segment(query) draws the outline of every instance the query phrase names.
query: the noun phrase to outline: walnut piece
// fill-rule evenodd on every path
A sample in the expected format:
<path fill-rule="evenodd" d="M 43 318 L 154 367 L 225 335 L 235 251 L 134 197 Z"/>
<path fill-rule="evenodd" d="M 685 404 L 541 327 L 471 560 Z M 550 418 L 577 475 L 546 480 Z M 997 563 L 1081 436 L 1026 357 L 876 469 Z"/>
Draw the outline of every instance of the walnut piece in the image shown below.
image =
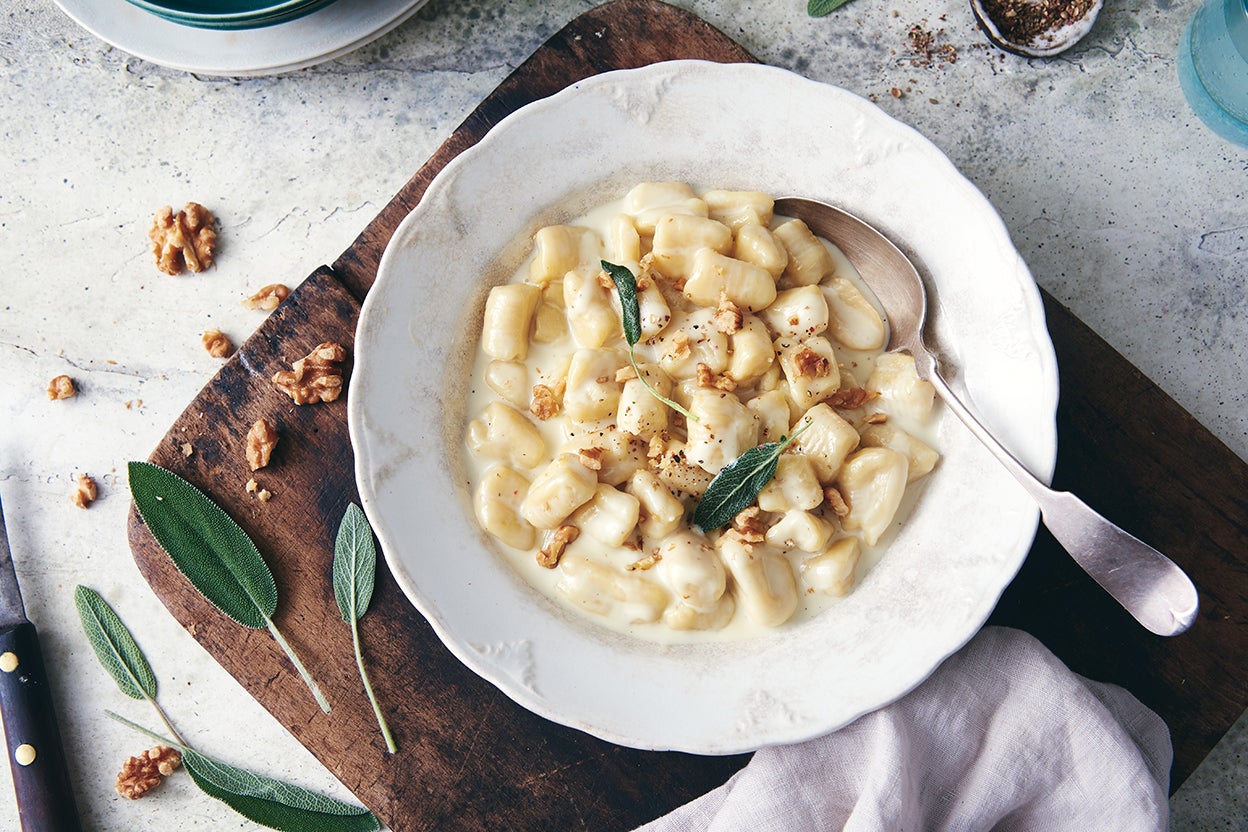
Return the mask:
<path fill-rule="evenodd" d="M 717 375 L 708 364 L 700 362 L 696 366 L 696 379 L 699 386 L 716 389 L 730 393 L 736 389 L 736 381 L 727 375 Z"/>
<path fill-rule="evenodd" d="M 712 319 L 712 325 L 718 332 L 731 335 L 741 330 L 744 324 L 744 316 L 741 310 L 730 300 L 724 297 L 718 306 Z"/>
<path fill-rule="evenodd" d="M 794 356 L 794 363 L 800 376 L 818 378 L 826 376 L 830 373 L 831 367 L 829 360 L 808 347 L 803 347 Z"/>
<path fill-rule="evenodd" d="M 605 452 L 603 448 L 599 447 L 589 447 L 578 450 L 578 457 L 581 463 L 588 469 L 592 471 L 600 471 L 603 466 L 602 458 Z"/>
<path fill-rule="evenodd" d="M 71 502 L 79 508 L 85 509 L 98 498 L 98 487 L 96 483 L 91 477 L 80 473 L 75 479 L 75 484 L 69 495 Z"/>
<path fill-rule="evenodd" d="M 864 421 L 865 423 L 874 425 L 885 424 L 888 420 L 887 414 L 882 412 L 876 412 L 867 416 Z"/>
<path fill-rule="evenodd" d="M 161 744 L 127 760 L 118 774 L 115 788 L 118 794 L 132 800 L 139 799 L 161 782 L 163 778 L 171 775 L 182 763 L 181 754 L 176 750 Z"/>
<path fill-rule="evenodd" d="M 662 560 L 662 555 L 656 550 L 648 555 L 625 566 L 626 571 L 642 571 L 649 570 Z"/>
<path fill-rule="evenodd" d="M 278 305 L 290 295 L 290 289 L 283 284 L 277 283 L 264 286 L 254 294 L 241 302 L 247 309 L 270 311 L 274 310 Z"/>
<path fill-rule="evenodd" d="M 278 434 L 265 418 L 260 418 L 253 424 L 246 438 L 245 455 L 251 470 L 255 471 L 268 465 L 273 451 L 278 441 Z"/>
<path fill-rule="evenodd" d="M 197 203 L 188 202 L 184 208 L 175 215 L 170 206 L 161 207 L 155 215 L 149 233 L 153 251 L 159 270 L 167 274 L 174 275 L 181 273 L 184 268 L 197 273 L 205 270 L 212 265 L 217 238 L 214 228 L 215 219 L 209 211 Z"/>
<path fill-rule="evenodd" d="M 828 505 L 836 516 L 841 517 L 847 516 L 849 512 L 849 507 L 838 489 L 832 485 L 824 489 L 824 496 Z"/>
<path fill-rule="evenodd" d="M 751 505 L 742 510 L 733 519 L 733 528 L 744 542 L 757 543 L 764 541 L 765 537 L 766 527 L 761 517 L 761 511 L 758 505 Z"/>
<path fill-rule="evenodd" d="M 532 397 L 529 409 L 531 414 L 540 420 L 545 421 L 556 415 L 559 409 L 559 402 L 554 390 L 546 384 L 536 384 L 532 390 Z"/>
<path fill-rule="evenodd" d="M 856 409 L 871 400 L 878 397 L 877 393 L 858 387 L 852 388 L 843 388 L 835 392 L 825 400 L 830 406 L 845 409 Z"/>
<path fill-rule="evenodd" d="M 191 443 L 187 442 L 181 444 L 181 451 L 184 457 L 188 458 L 192 456 L 194 452 L 194 448 Z"/>
<path fill-rule="evenodd" d="M 235 351 L 233 345 L 227 336 L 217 329 L 209 329 L 203 332 L 201 340 L 203 346 L 210 356 L 217 358 L 227 357 Z"/>
<path fill-rule="evenodd" d="M 579 537 L 579 527 L 565 524 L 557 528 L 549 542 L 537 553 L 536 558 L 539 565 L 548 569 L 554 569 L 558 564 L 559 560 L 567 546 Z"/>
<path fill-rule="evenodd" d="M 47 393 L 49 400 L 57 400 L 69 398 L 75 396 L 77 392 L 75 384 L 72 378 L 67 375 L 62 374 L 57 376 L 50 380 L 47 389 Z"/>
<path fill-rule="evenodd" d="M 343 381 L 341 364 L 345 359 L 345 349 L 337 343 L 323 342 L 305 357 L 293 362 L 291 371 L 280 371 L 274 375 L 272 381 L 279 389 L 288 394 L 296 405 L 320 402 L 334 402 L 342 392 Z"/>

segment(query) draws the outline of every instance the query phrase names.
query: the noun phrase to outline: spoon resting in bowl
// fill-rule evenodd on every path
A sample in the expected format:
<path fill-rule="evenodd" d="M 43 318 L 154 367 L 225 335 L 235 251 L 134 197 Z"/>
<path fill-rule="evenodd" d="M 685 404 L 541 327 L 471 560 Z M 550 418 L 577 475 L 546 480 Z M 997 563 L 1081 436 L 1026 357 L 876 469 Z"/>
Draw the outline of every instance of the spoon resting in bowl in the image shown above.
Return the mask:
<path fill-rule="evenodd" d="M 888 350 L 903 350 L 913 355 L 918 375 L 931 383 L 943 401 L 1038 503 L 1046 526 L 1079 565 L 1148 630 L 1164 637 L 1186 632 L 1195 619 L 1199 604 L 1197 592 L 1189 577 L 1166 556 L 1104 518 L 1072 493 L 1052 490 L 1017 460 L 958 398 L 940 374 L 937 357 L 923 342 L 927 303 L 923 282 L 912 262 L 879 231 L 853 215 L 826 204 L 802 198 L 786 198 L 775 201 L 775 213 L 803 220 L 815 234 L 833 242 L 842 250 L 883 307 L 889 328 Z"/>

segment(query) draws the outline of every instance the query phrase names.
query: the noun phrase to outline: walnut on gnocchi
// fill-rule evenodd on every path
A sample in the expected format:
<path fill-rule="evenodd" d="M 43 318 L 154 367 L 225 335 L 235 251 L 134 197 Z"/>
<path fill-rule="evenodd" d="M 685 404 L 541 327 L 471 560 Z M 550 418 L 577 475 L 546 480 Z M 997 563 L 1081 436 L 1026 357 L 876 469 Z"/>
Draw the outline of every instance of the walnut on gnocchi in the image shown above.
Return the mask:
<path fill-rule="evenodd" d="M 775 215 L 772 197 L 754 190 L 696 189 L 682 182 L 647 182 L 581 218 L 537 230 L 529 256 L 509 281 L 491 289 L 485 303 L 464 443 L 477 520 L 525 579 L 553 598 L 617 629 L 662 641 L 740 638 L 812 616 L 851 591 L 882 552 L 905 510 L 907 490 L 939 464 L 930 427 L 934 390 L 918 376 L 910 356 L 885 352 L 888 324 L 846 256 L 799 221 Z M 809 423 L 778 458 L 774 474 L 732 529 L 705 531 L 692 524 L 693 510 L 715 475 L 759 444 L 778 442 Z M 625 266 L 635 278 L 637 323 L 626 338 L 622 300 L 603 262 Z"/>

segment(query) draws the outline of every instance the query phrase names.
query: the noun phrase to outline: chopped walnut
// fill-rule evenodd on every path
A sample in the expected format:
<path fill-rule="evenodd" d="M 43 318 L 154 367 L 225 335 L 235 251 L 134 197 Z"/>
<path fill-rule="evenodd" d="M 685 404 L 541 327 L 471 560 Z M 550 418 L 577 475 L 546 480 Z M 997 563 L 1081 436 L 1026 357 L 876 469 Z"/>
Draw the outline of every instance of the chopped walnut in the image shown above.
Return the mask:
<path fill-rule="evenodd" d="M 608 290 L 611 290 L 615 288 L 615 283 L 607 271 L 603 270 L 597 274 L 597 281 L 601 288 Z"/>
<path fill-rule="evenodd" d="M 260 418 L 253 424 L 246 438 L 245 454 L 251 470 L 255 471 L 268 465 L 273 451 L 278 441 L 278 434 L 265 418 Z"/>
<path fill-rule="evenodd" d="M 241 302 L 246 308 L 255 310 L 272 311 L 284 300 L 290 295 L 290 289 L 283 284 L 277 283 L 265 286 Z"/>
<path fill-rule="evenodd" d="M 227 336 L 217 329 L 208 329 L 203 334 L 201 339 L 203 346 L 210 356 L 217 358 L 224 358 L 233 353 L 234 349 L 233 345 Z"/>
<path fill-rule="evenodd" d="M 824 494 L 825 500 L 835 515 L 839 517 L 845 517 L 849 512 L 849 507 L 838 489 L 832 485 L 824 489 Z"/>
<path fill-rule="evenodd" d="M 724 334 L 734 334 L 742 329 L 744 322 L 743 311 L 724 296 L 714 314 L 712 325 L 718 331 Z"/>
<path fill-rule="evenodd" d="M 217 241 L 217 236 L 214 227 L 215 219 L 209 211 L 197 203 L 190 202 L 175 215 L 170 206 L 163 207 L 156 214 L 148 233 L 159 270 L 170 275 L 178 274 L 185 268 L 193 272 L 201 272 L 211 266 Z"/>
<path fill-rule="evenodd" d="M 532 397 L 529 410 L 539 420 L 545 421 L 556 415 L 559 409 L 559 403 L 555 391 L 546 384 L 536 384 L 532 390 Z"/>
<path fill-rule="evenodd" d="M 678 360 L 688 356 L 692 350 L 691 340 L 686 332 L 682 330 L 675 333 L 670 340 L 667 348 L 664 352 L 664 358 L 671 360 Z"/>
<path fill-rule="evenodd" d="M 266 503 L 273 497 L 272 493 L 267 489 L 261 488 L 257 494 L 257 498 L 261 503 Z"/>
<path fill-rule="evenodd" d="M 799 375 L 806 377 L 817 378 L 826 376 L 830 373 L 831 365 L 829 360 L 808 347 L 802 347 L 794 356 L 793 360 Z"/>
<path fill-rule="evenodd" d="M 883 424 L 887 422 L 888 418 L 887 414 L 882 412 L 876 412 L 867 416 L 864 421 L 868 424 L 878 425 L 879 424 Z"/>
<path fill-rule="evenodd" d="M 629 564 L 625 567 L 627 571 L 644 571 L 653 568 L 658 562 L 662 560 L 662 555 L 656 550 L 650 554 L 634 562 Z"/>
<path fill-rule="evenodd" d="M 69 398 L 75 396 L 77 392 L 75 384 L 72 378 L 67 375 L 62 374 L 51 379 L 47 387 L 47 393 L 49 400 L 57 400 Z"/>
<path fill-rule="evenodd" d="M 878 393 L 872 392 L 860 387 L 843 388 L 835 392 L 825 400 L 830 406 L 845 409 L 856 409 L 871 400 L 878 397 Z"/>
<path fill-rule="evenodd" d="M 765 538 L 766 527 L 762 520 L 760 508 L 755 504 L 744 509 L 733 518 L 733 529 L 739 533 L 740 538 L 746 542 L 753 543 L 762 542 Z"/>
<path fill-rule="evenodd" d="M 638 374 L 631 364 L 621 368 L 616 372 L 615 379 L 616 382 L 626 382 L 630 380 L 638 378 Z"/>
<path fill-rule="evenodd" d="M 727 375 L 717 375 L 707 364 L 699 362 L 696 366 L 696 379 L 699 386 L 716 389 L 727 392 L 731 392 L 736 389 L 736 381 Z"/>
<path fill-rule="evenodd" d="M 665 431 L 659 431 L 650 438 L 647 449 L 647 457 L 652 463 L 656 463 L 663 458 L 666 453 L 670 439 Z"/>
<path fill-rule="evenodd" d="M 181 755 L 177 750 L 159 745 L 127 760 L 118 774 L 115 787 L 118 794 L 132 800 L 140 798 L 161 782 L 163 778 L 171 775 L 182 763 Z"/>
<path fill-rule="evenodd" d="M 558 565 L 559 560 L 567 546 L 579 537 L 580 532 L 578 527 L 566 524 L 557 528 L 549 542 L 536 555 L 537 563 L 544 568 L 553 569 Z"/>
<path fill-rule="evenodd" d="M 194 453 L 194 449 L 192 444 L 188 442 L 181 445 L 181 451 L 184 457 L 190 458 Z"/>
<path fill-rule="evenodd" d="M 83 510 L 96 500 L 98 496 L 98 487 L 96 483 L 91 477 L 80 473 L 75 479 L 75 484 L 69 495 L 72 503 Z"/>
<path fill-rule="evenodd" d="M 273 376 L 273 383 L 290 397 L 298 405 L 320 402 L 334 402 L 342 392 L 343 382 L 341 363 L 345 360 L 346 352 L 340 344 L 324 341 L 305 357 L 293 362 L 291 371 L 280 371 Z"/>
<path fill-rule="evenodd" d="M 603 466 L 602 458 L 604 453 L 604 449 L 600 447 L 590 447 L 578 450 L 578 456 L 581 463 L 588 469 L 592 471 L 600 471 Z"/>
<path fill-rule="evenodd" d="M 254 493 L 258 490 L 259 486 L 257 481 L 253 478 L 248 480 L 245 486 L 246 493 Z"/>

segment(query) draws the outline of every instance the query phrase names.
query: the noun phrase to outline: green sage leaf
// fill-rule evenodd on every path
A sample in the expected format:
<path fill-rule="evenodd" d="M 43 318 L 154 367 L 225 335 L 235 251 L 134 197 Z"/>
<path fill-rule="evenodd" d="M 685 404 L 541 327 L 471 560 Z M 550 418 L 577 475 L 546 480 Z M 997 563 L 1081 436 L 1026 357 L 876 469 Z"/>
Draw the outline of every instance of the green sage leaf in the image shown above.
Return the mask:
<path fill-rule="evenodd" d="M 740 512 L 755 502 L 761 491 L 775 474 L 779 458 L 789 444 L 810 426 L 812 422 L 808 421 L 790 436 L 784 437 L 778 442 L 767 443 L 748 450 L 717 473 L 708 486 L 694 511 L 693 523 L 707 533 L 726 525 Z"/>
<path fill-rule="evenodd" d="M 113 678 L 123 693 L 132 698 L 154 700 L 157 692 L 157 682 L 149 663 L 128 629 L 111 607 L 97 591 L 79 584 L 74 591 L 75 602 L 84 631 L 99 661 Z"/>
<path fill-rule="evenodd" d="M 640 316 L 635 277 L 627 267 L 601 260 L 600 264 L 609 275 L 616 286 L 621 306 L 622 323 L 626 339 L 630 347 L 637 344 L 641 337 Z"/>
<path fill-rule="evenodd" d="M 183 753 L 183 761 L 194 782 L 207 794 L 225 803 L 237 812 L 257 824 L 283 832 L 374 832 L 381 828 L 378 819 L 364 807 L 349 804 L 294 785 L 259 775 L 209 758 L 187 748 Z"/>
<path fill-rule="evenodd" d="M 820 17 L 825 16 L 851 1 L 849 0 L 808 0 L 808 15 L 812 17 Z"/>
<path fill-rule="evenodd" d="M 203 595 L 227 616 L 244 626 L 255 629 L 269 626 L 278 601 L 274 578 L 255 545 L 241 527 L 196 487 L 170 471 L 150 463 L 131 461 L 128 466 L 130 490 L 139 513 L 159 544 L 170 556 L 178 568 Z"/>
<path fill-rule="evenodd" d="M 371 528 L 363 511 L 358 505 L 351 503 L 346 510 L 337 533 L 333 566 L 333 583 L 336 600 L 344 621 L 359 620 L 367 611 L 374 589 L 376 565 L 376 551 Z"/>

